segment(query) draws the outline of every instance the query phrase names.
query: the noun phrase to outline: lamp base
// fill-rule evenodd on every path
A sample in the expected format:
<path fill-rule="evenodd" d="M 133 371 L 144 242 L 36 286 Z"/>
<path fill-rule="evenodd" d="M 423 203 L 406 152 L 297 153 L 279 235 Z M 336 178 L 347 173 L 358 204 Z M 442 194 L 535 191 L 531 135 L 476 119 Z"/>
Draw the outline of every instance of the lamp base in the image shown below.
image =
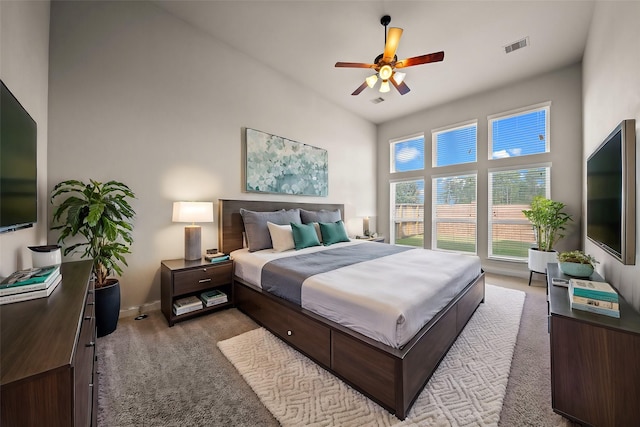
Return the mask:
<path fill-rule="evenodd" d="M 201 259 L 202 255 L 201 246 L 201 227 L 196 225 L 185 226 L 185 260 L 197 260 Z"/>

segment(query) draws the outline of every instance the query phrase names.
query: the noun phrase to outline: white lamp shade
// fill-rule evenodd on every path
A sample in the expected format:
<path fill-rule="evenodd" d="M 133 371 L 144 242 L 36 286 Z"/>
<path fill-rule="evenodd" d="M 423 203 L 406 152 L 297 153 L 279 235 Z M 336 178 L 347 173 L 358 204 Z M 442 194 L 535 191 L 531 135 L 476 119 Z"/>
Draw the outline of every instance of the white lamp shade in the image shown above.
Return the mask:
<path fill-rule="evenodd" d="M 210 222 L 214 222 L 213 209 L 213 202 L 173 202 L 173 211 L 172 222 L 187 222 L 191 223 Z"/>

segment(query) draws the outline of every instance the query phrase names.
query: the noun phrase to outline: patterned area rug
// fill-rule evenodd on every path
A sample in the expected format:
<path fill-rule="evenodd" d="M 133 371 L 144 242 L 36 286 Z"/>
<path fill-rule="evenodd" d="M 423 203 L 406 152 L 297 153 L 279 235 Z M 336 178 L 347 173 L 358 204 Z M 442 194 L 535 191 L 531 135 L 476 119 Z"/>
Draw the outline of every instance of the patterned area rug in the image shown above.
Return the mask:
<path fill-rule="evenodd" d="M 485 303 L 480 306 L 441 363 L 403 422 L 308 359 L 262 328 L 256 329 L 218 343 L 219 348 L 235 367 L 282 426 L 394 426 L 398 427 L 431 426 L 494 426 L 498 423 L 507 384 L 525 296 L 524 292 L 486 285 Z"/>

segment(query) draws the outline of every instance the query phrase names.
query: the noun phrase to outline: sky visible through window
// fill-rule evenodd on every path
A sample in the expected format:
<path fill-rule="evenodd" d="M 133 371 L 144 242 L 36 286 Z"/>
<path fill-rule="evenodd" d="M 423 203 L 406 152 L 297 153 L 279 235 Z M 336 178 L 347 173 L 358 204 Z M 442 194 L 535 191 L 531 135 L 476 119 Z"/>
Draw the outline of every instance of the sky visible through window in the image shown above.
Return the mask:
<path fill-rule="evenodd" d="M 546 140 L 546 108 L 515 116 L 497 119 L 491 122 L 492 130 L 492 159 L 511 157 L 542 153 L 546 152 L 547 147 Z"/>
<path fill-rule="evenodd" d="M 439 167 L 457 164 L 476 162 L 477 142 L 477 127 L 475 124 L 471 126 L 467 126 L 442 132 L 436 133 L 436 145 L 435 149 L 436 153 L 435 166 Z"/>
<path fill-rule="evenodd" d="M 394 172 L 400 172 L 420 170 L 424 169 L 424 137 L 420 136 L 420 137 L 400 142 L 394 143 Z"/>
<path fill-rule="evenodd" d="M 492 151 L 491 158 L 496 159 L 542 153 L 547 151 L 547 139 L 546 130 L 547 108 L 505 118 L 491 119 L 492 135 Z M 476 138 L 477 126 L 473 125 L 442 132 L 436 135 L 436 158 L 435 166 L 443 166 L 473 162 L 477 161 L 477 145 Z M 402 172 L 420 170 L 424 169 L 425 159 L 424 139 L 423 136 L 394 143 L 394 172 Z"/>

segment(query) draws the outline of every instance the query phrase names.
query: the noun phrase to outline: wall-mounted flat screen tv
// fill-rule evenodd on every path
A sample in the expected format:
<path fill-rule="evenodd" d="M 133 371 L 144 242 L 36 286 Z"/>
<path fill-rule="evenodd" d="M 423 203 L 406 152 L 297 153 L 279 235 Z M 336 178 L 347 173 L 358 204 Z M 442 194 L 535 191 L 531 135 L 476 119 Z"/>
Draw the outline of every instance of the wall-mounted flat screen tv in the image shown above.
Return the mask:
<path fill-rule="evenodd" d="M 32 226 L 37 220 L 37 128 L 36 123 L 4 83 L 0 80 L 0 228 L 0 233 Z"/>
<path fill-rule="evenodd" d="M 636 228 L 636 143 L 635 120 L 631 119 L 622 121 L 592 154 L 587 159 L 587 236 L 590 240 L 620 261 L 624 264 L 635 264 Z"/>

